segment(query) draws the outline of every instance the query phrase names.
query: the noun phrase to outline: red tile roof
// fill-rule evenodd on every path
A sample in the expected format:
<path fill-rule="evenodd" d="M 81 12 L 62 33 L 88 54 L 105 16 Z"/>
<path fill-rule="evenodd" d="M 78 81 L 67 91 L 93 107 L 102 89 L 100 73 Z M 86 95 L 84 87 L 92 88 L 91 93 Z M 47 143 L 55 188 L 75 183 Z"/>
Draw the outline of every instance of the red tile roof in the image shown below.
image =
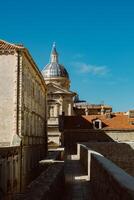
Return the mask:
<path fill-rule="evenodd" d="M 3 40 L 0 40 L 0 50 L 6 50 L 10 51 L 11 50 L 23 49 L 25 48 L 21 45 L 17 45 L 9 43 Z"/>
<path fill-rule="evenodd" d="M 106 130 L 110 129 L 108 130 L 114 129 L 118 130 L 123 129 L 134 129 L 134 125 L 132 125 L 132 122 L 134 122 L 134 118 L 130 118 L 126 115 L 125 115 L 122 113 L 118 114 L 114 114 L 110 116 L 112 117 L 109 118 L 105 116 L 107 115 L 94 115 L 82 116 L 83 118 L 92 123 L 92 121 L 96 119 L 100 119 L 104 125 L 103 127 L 102 125 L 102 129 L 106 129 Z"/>
<path fill-rule="evenodd" d="M 128 115 L 124 115 L 123 113 L 118 113 L 120 114 L 111 114 L 111 118 L 106 117 L 106 115 L 92 115 L 84 116 L 86 115 L 80 116 L 65 116 L 64 119 L 64 129 L 93 129 L 93 120 L 100 119 L 102 122 L 102 130 L 134 130 L 134 125 L 131 123 L 134 122 L 134 118 L 129 118 Z"/>

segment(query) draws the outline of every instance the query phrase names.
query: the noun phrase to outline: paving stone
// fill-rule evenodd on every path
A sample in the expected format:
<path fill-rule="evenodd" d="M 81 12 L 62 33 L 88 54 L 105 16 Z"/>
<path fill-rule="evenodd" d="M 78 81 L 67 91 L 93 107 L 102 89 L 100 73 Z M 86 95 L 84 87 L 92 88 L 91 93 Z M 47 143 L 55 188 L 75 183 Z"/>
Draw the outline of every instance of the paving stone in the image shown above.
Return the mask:
<path fill-rule="evenodd" d="M 78 159 L 77 156 L 73 155 L 68 155 L 66 156 L 65 165 L 65 192 L 63 196 L 62 200 L 94 200 L 93 196 L 91 192 L 90 183 L 87 178 L 87 176 Z"/>

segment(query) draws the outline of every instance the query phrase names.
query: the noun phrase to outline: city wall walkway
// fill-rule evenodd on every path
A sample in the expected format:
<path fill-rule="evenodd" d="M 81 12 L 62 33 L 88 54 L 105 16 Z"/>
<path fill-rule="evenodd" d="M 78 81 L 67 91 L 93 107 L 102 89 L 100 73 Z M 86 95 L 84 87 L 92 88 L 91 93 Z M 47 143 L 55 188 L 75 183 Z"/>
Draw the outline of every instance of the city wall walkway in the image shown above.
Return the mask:
<path fill-rule="evenodd" d="M 65 161 L 65 191 L 62 199 L 65 200 L 94 200 L 93 195 L 91 191 L 90 183 L 86 174 L 86 173 L 81 165 L 79 160 L 78 159 L 76 155 L 67 155 Z"/>
<path fill-rule="evenodd" d="M 49 159 L 44 160 L 40 161 L 41 165 L 46 165 L 46 164 L 50 165 L 46 170 L 41 173 L 41 175 L 28 185 L 26 191 L 23 193 L 16 194 L 14 199 L 17 200 L 22 200 L 20 199 L 27 200 L 36 200 L 47 199 L 51 200 L 55 199 L 66 200 L 94 200 L 93 195 L 91 191 L 90 182 L 88 177 L 77 156 L 78 155 L 71 155 L 69 152 L 65 157 L 65 161 L 55 160 L 52 159 L 53 157 L 50 156 L 51 159 Z"/>

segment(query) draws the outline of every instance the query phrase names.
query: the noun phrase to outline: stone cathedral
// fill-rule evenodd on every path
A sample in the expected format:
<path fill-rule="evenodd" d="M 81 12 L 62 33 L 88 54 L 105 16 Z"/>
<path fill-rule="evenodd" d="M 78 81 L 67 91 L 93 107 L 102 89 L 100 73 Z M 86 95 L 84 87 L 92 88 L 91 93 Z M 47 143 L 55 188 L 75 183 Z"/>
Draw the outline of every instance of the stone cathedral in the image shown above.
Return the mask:
<path fill-rule="evenodd" d="M 51 144 L 60 145 L 60 141 L 59 122 L 59 115 L 63 114 L 63 113 L 68 116 L 74 115 L 73 114 L 73 97 L 77 94 L 71 91 L 70 90 L 70 82 L 69 75 L 65 67 L 59 63 L 58 54 L 55 43 L 54 43 L 51 51 L 50 58 L 50 62 L 46 65 L 42 71 L 43 76 L 47 86 L 47 91 L 48 97 L 47 95 L 48 121 L 48 142 L 51 146 Z"/>

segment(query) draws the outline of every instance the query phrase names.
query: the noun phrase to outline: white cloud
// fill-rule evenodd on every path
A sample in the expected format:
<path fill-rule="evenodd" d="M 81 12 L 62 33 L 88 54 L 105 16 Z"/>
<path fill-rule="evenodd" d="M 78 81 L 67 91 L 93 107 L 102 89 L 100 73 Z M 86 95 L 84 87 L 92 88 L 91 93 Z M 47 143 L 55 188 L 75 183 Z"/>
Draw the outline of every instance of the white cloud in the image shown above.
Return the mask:
<path fill-rule="evenodd" d="M 78 53 L 74 55 L 73 58 L 74 59 L 80 59 L 84 57 L 84 55 L 80 53 Z"/>
<path fill-rule="evenodd" d="M 107 66 L 101 66 L 93 65 L 82 62 L 73 62 L 72 65 L 78 68 L 76 69 L 81 73 L 90 73 L 95 75 L 99 75 L 102 76 L 108 73 L 108 71 L 109 71 Z"/>

